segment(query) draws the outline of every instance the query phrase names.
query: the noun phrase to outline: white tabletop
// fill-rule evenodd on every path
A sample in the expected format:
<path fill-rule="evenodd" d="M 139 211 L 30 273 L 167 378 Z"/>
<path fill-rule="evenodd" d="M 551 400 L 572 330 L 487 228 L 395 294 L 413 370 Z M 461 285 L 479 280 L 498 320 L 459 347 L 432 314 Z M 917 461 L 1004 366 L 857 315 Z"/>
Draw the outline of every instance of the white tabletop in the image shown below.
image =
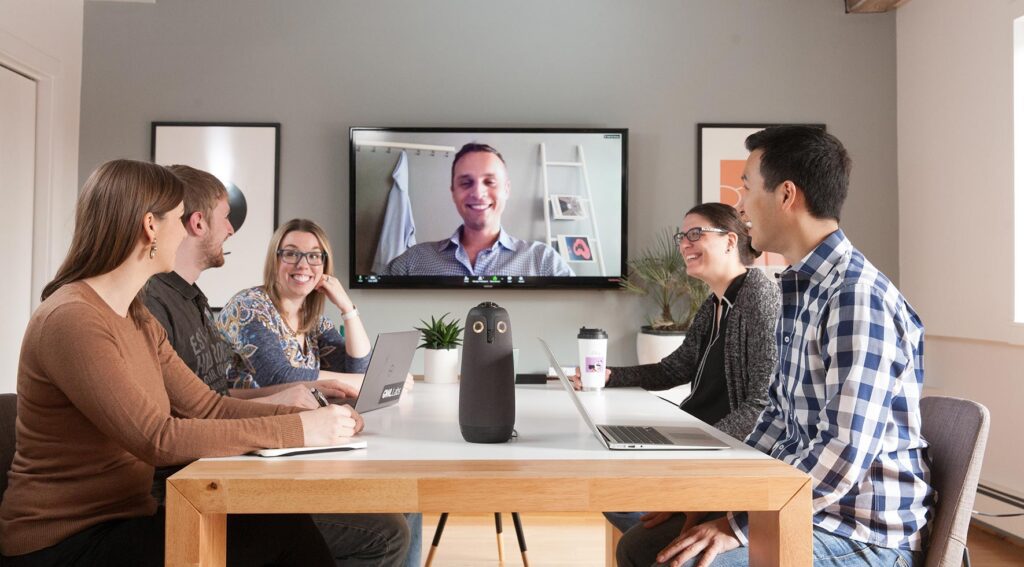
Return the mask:
<path fill-rule="evenodd" d="M 520 385 L 516 387 L 516 439 L 500 444 L 476 444 L 463 441 L 458 424 L 459 384 L 435 384 L 417 383 L 413 389 L 404 393 L 399 405 L 364 414 L 366 428 L 359 437 L 368 443 L 368 448 L 350 451 L 274 458 L 294 460 L 486 460 L 669 459 L 765 459 L 769 457 L 714 429 L 662 399 L 636 388 L 617 388 L 579 394 L 595 423 L 698 426 L 729 444 L 731 448 L 722 450 L 678 451 L 609 451 L 595 438 L 577 411 L 568 394 L 556 381 L 543 385 Z M 231 457 L 213 460 L 268 459 L 257 457 Z"/>

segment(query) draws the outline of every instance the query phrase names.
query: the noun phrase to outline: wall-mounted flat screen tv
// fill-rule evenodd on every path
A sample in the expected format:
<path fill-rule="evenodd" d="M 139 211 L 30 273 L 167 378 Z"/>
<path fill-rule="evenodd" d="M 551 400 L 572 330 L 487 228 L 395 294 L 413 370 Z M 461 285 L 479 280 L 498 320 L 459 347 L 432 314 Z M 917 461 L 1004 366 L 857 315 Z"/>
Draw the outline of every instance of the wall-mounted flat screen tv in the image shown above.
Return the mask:
<path fill-rule="evenodd" d="M 356 128 L 350 129 L 350 288 L 616 288 L 626 266 L 627 171 L 628 129 L 537 128 Z"/>

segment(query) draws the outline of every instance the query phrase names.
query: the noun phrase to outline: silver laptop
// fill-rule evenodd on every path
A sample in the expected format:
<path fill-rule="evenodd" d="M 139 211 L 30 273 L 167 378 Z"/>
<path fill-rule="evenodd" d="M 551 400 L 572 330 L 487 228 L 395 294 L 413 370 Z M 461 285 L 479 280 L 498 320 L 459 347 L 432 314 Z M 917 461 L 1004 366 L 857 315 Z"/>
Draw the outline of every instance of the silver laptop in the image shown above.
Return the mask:
<path fill-rule="evenodd" d="M 379 334 L 374 345 L 368 367 L 358 395 L 353 406 L 358 413 L 364 413 L 396 404 L 400 400 L 420 335 L 419 330 Z"/>
<path fill-rule="evenodd" d="M 579 399 L 571 381 L 564 373 L 545 341 L 539 339 L 560 381 L 571 397 L 582 418 L 598 439 L 606 448 L 614 450 L 701 450 L 726 449 L 730 446 L 697 427 L 652 426 L 648 425 L 595 425 L 585 407 Z"/>

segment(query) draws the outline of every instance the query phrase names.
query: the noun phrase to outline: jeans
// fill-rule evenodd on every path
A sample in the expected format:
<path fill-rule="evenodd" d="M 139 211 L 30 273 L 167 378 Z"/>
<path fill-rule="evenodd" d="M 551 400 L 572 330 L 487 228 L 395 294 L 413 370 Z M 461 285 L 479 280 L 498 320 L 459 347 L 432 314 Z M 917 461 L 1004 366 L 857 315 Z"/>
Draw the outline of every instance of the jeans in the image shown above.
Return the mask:
<path fill-rule="evenodd" d="M 154 516 L 107 521 L 79 532 L 52 546 L 24 555 L 12 557 L 0 557 L 0 567 L 89 567 L 101 565 L 105 567 L 160 567 L 164 566 L 165 514 L 162 506 Z M 227 515 L 227 563 L 234 566 L 256 566 L 269 564 L 299 567 L 329 567 L 333 563 L 323 540 L 308 515 Z"/>
<path fill-rule="evenodd" d="M 337 566 L 387 566 L 400 567 L 404 565 L 409 549 L 410 534 L 406 519 L 400 514 L 317 514 L 312 516 L 313 521 L 326 543 Z"/>
<path fill-rule="evenodd" d="M 626 532 L 634 526 L 640 524 L 640 518 L 645 512 L 602 512 L 607 520 L 611 524 L 622 533 Z"/>
<path fill-rule="evenodd" d="M 815 527 L 812 536 L 812 554 L 814 567 L 846 567 L 863 566 L 910 567 L 924 564 L 923 553 L 900 549 L 885 548 L 837 536 Z M 656 561 L 657 554 L 679 535 L 686 518 L 680 514 L 653 528 L 648 529 L 639 524 L 624 534 L 615 552 L 619 567 L 643 567 L 664 565 Z M 713 567 L 748 567 L 748 547 L 742 546 L 720 554 L 713 560 Z M 685 562 L 683 567 L 691 567 L 701 559 L 700 555 Z M 723 515 L 709 515 L 709 520 Z"/>
<path fill-rule="evenodd" d="M 405 514 L 404 520 L 399 514 L 324 514 L 311 516 L 324 539 L 337 565 L 389 565 L 409 567 L 420 567 L 422 540 L 422 515 L 418 514 Z M 156 468 L 152 493 L 159 503 L 165 502 L 165 479 L 183 467 Z"/>
<path fill-rule="evenodd" d="M 419 567 L 423 564 L 421 563 L 422 547 L 422 513 L 406 513 L 405 517 L 408 524 L 410 539 L 409 550 L 404 563 L 405 567 Z"/>

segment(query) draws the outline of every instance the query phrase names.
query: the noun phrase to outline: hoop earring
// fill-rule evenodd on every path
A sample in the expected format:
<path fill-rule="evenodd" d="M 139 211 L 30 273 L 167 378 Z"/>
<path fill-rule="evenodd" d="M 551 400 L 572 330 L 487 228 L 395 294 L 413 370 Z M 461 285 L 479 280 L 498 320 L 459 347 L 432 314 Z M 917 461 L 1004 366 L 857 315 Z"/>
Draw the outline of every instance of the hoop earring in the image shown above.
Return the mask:
<path fill-rule="evenodd" d="M 149 257 L 150 259 L 154 259 L 156 255 L 157 249 L 156 243 L 156 239 L 154 238 L 151 244 L 151 247 L 149 253 Z"/>

